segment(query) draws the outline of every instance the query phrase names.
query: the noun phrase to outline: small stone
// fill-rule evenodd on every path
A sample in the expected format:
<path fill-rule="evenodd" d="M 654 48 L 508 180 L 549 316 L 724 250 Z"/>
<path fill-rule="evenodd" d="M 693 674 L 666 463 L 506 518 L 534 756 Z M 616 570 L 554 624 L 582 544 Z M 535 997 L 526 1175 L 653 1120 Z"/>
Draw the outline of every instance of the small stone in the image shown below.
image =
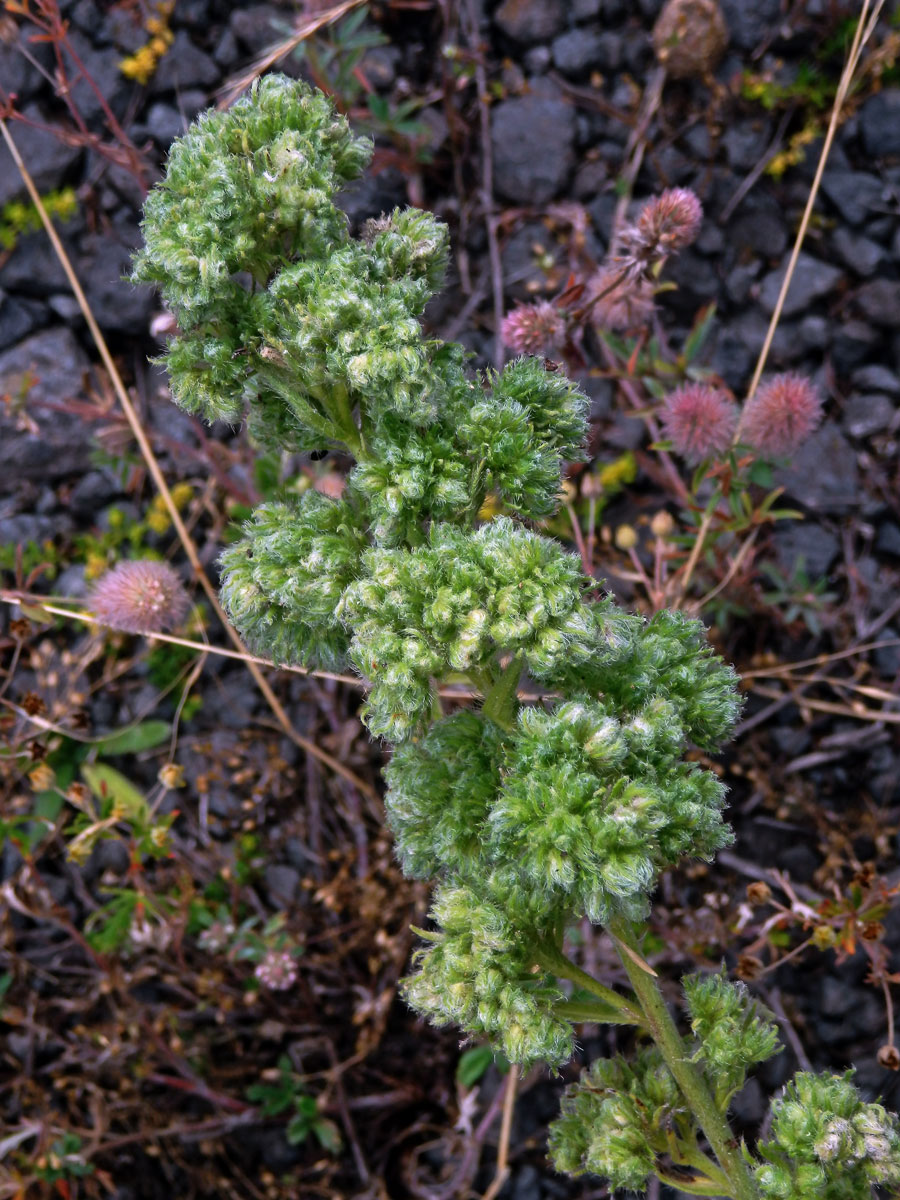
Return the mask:
<path fill-rule="evenodd" d="M 872 652 L 872 656 L 875 667 L 883 678 L 892 679 L 900 672 L 900 636 L 896 627 L 886 626 L 878 633 L 878 640 L 886 641 L 894 638 L 898 638 L 898 643 L 894 645 L 882 646 Z M 896 781 L 896 771 L 890 772 Z"/>
<path fill-rule="evenodd" d="M 0 351 L 14 345 L 48 323 L 48 310 L 40 303 L 22 298 L 10 297 L 0 290 Z"/>
<path fill-rule="evenodd" d="M 874 547 L 878 553 L 889 555 L 896 558 L 900 558 L 900 525 L 892 521 L 883 521 L 878 527 Z"/>
<path fill-rule="evenodd" d="M 36 123 L 37 127 L 10 122 L 10 133 L 25 164 L 41 194 L 57 189 L 65 182 L 81 157 L 81 149 L 65 143 L 55 134 L 40 127 L 48 123 L 42 111 L 33 104 L 22 110 L 27 121 Z M 0 208 L 14 200 L 27 200 L 27 191 L 16 166 L 4 141 L 0 146 Z"/>
<path fill-rule="evenodd" d="M 723 139 L 723 147 L 730 167 L 739 171 L 751 170 L 762 158 L 771 140 L 771 132 L 767 121 L 753 117 L 738 120 L 728 126 Z"/>
<path fill-rule="evenodd" d="M 879 392 L 895 396 L 900 395 L 900 380 L 894 372 L 879 364 L 869 364 L 853 372 L 851 379 L 853 386 L 860 391 L 873 392 Z"/>
<path fill-rule="evenodd" d="M 900 155 L 900 89 L 886 89 L 870 97 L 860 109 L 859 117 L 862 140 L 867 154 L 875 158 L 891 155 Z"/>
<path fill-rule="evenodd" d="M 186 119 L 174 105 L 164 102 L 156 102 L 151 105 L 146 114 L 144 128 L 149 136 L 162 148 L 168 148 L 176 137 L 182 136 L 186 131 Z"/>
<path fill-rule="evenodd" d="M 38 433 L 24 432 L 16 428 L 15 418 L 0 405 L 0 492 L 15 490 L 25 479 L 47 484 L 71 474 L 82 474 L 89 466 L 93 433 L 81 416 L 58 411 L 48 414 L 41 409 L 42 402 L 48 400 L 58 404 L 80 393 L 82 372 L 87 369 L 88 359 L 69 329 L 60 327 L 35 334 L 15 347 L 0 354 L 0 379 L 4 390 L 16 396 L 20 391 L 28 397 L 29 414 L 39 425 Z"/>
<path fill-rule="evenodd" d="M 838 375 L 847 374 L 869 358 L 880 336 L 868 323 L 857 320 L 841 321 L 837 326 L 831 351 L 833 365 Z"/>
<path fill-rule="evenodd" d="M 581 21 L 587 21 L 599 16 L 604 8 L 604 4 L 603 0 L 571 0 L 570 5 L 571 15 L 576 22 Z M 612 15 L 608 11 L 604 14 L 608 17 Z M 606 6 L 607 10 L 612 6 L 608 4 Z"/>
<path fill-rule="evenodd" d="M 556 38 L 552 44 L 553 62 L 557 69 L 565 75 L 578 78 L 585 75 L 594 68 L 615 70 L 621 62 L 621 40 L 617 35 L 580 29 L 576 29 L 563 34 Z"/>
<path fill-rule="evenodd" d="M 300 888 L 300 874 L 294 867 L 283 864 L 270 864 L 265 868 L 264 880 L 269 899 L 273 906 L 279 909 L 285 909 L 291 907 L 296 901 Z"/>
<path fill-rule="evenodd" d="M 853 225 L 859 225 L 878 207 L 883 204 L 882 195 L 884 186 L 878 177 L 861 171 L 845 170 L 830 170 L 825 172 L 821 183 L 822 190 L 844 220 Z"/>
<path fill-rule="evenodd" d="M 550 40 L 563 29 L 566 21 L 566 12 L 564 0 L 504 0 L 494 15 L 494 22 L 503 33 L 513 41 L 526 45 Z"/>
<path fill-rule="evenodd" d="M 788 317 L 800 314 L 817 300 L 829 295 L 843 278 L 843 273 L 838 269 L 805 253 L 800 252 L 783 309 L 783 315 Z M 774 311 L 787 268 L 786 263 L 764 278 L 760 287 L 759 301 L 764 311 L 770 314 Z"/>
<path fill-rule="evenodd" d="M 84 65 L 87 75 L 91 78 L 103 97 L 106 107 L 92 86 L 82 77 L 78 79 L 73 71 L 71 90 L 72 100 L 87 123 L 104 120 L 107 106 L 117 115 L 121 116 L 134 85 L 122 73 L 119 68 L 122 55 L 114 46 L 98 48 L 92 40 L 77 32 L 69 32 L 69 43 Z"/>
<path fill-rule="evenodd" d="M 841 226 L 834 234 L 832 242 L 837 258 L 850 270 L 861 276 L 866 277 L 875 273 L 885 256 L 885 249 L 877 242 Z"/>
<path fill-rule="evenodd" d="M 720 5 L 733 44 L 740 50 L 752 50 L 769 35 L 775 22 L 779 20 L 781 13 L 780 0 L 752 0 L 752 4 L 744 0 L 720 0 Z"/>
<path fill-rule="evenodd" d="M 532 95 L 503 101 L 493 110 L 491 131 L 494 163 L 494 183 L 498 196 L 520 205 L 541 206 L 552 200 L 566 184 L 575 164 L 573 146 L 575 134 L 575 119 L 573 107 L 566 102 Z M 542 147 L 539 154 L 534 151 L 537 146 Z"/>
<path fill-rule="evenodd" d="M 220 80 L 220 71 L 214 60 L 196 45 L 185 30 L 179 30 L 175 35 L 173 43 L 159 62 L 151 82 L 151 90 L 155 94 L 201 86 L 210 87 Z"/>
<path fill-rule="evenodd" d="M 900 281 L 878 278 L 862 286 L 854 296 L 855 306 L 871 324 L 895 328 L 900 324 Z"/>
<path fill-rule="evenodd" d="M 125 279 L 131 268 L 132 247 L 124 245 L 112 235 L 92 234 L 83 239 L 82 248 L 85 253 L 81 263 L 81 281 L 97 320 L 106 329 L 135 334 L 146 333 L 152 314 L 158 302 L 150 288 L 134 286 Z"/>
<path fill-rule="evenodd" d="M 789 522 L 776 528 L 773 537 L 776 560 L 779 566 L 788 577 L 801 558 L 809 579 L 818 579 L 826 576 L 833 563 L 840 553 L 840 543 L 837 537 L 826 528 L 814 521 Z"/>
<path fill-rule="evenodd" d="M 815 314 L 805 317 L 800 324 L 800 336 L 805 348 L 811 350 L 820 350 L 829 345 L 831 339 L 830 322 L 824 317 Z"/>
<path fill-rule="evenodd" d="M 814 512 L 844 514 L 855 507 L 859 501 L 859 484 L 856 454 L 838 427 L 829 421 L 823 424 L 795 453 L 789 466 L 776 472 L 776 481 L 795 500 Z"/>
<path fill-rule="evenodd" d="M 278 23 L 284 20 L 284 13 L 269 4 L 248 6 L 235 6 L 229 19 L 229 26 L 235 37 L 246 49 L 255 54 L 263 50 L 275 41 L 279 36 Z"/>
<path fill-rule="evenodd" d="M 888 396 L 880 394 L 851 396 L 846 402 L 841 424 L 847 434 L 856 438 L 866 438 L 889 428 L 897 413 L 894 404 Z"/>

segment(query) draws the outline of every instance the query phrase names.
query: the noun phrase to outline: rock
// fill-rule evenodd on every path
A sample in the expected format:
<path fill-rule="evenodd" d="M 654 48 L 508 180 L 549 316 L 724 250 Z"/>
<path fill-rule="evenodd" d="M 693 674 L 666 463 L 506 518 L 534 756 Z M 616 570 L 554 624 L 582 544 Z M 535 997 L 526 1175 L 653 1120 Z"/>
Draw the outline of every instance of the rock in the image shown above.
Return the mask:
<path fill-rule="evenodd" d="M 831 338 L 830 324 L 826 318 L 818 315 L 811 315 L 804 318 L 800 324 L 799 331 L 804 347 L 809 350 L 823 350 L 830 344 Z"/>
<path fill-rule="evenodd" d="M 886 250 L 881 244 L 841 226 L 835 232 L 832 242 L 837 258 L 850 270 L 861 276 L 866 277 L 874 273 L 885 257 Z"/>
<path fill-rule="evenodd" d="M 728 27 L 732 44 L 742 50 L 752 50 L 771 32 L 773 24 L 779 20 L 781 13 L 780 0 L 753 0 L 752 4 L 744 0 L 720 0 L 720 7 Z"/>
<path fill-rule="evenodd" d="M 881 394 L 851 396 L 846 402 L 841 423 L 844 430 L 848 435 L 857 438 L 865 438 L 889 428 L 898 411 L 889 396 Z"/>
<path fill-rule="evenodd" d="M 892 521 L 883 521 L 878 527 L 874 547 L 877 552 L 895 557 L 900 559 L 900 525 Z"/>
<path fill-rule="evenodd" d="M 730 1110 L 734 1115 L 738 1122 L 751 1126 L 756 1127 L 764 1117 L 768 1106 L 768 1099 L 757 1079 L 751 1078 L 742 1089 L 732 1100 L 730 1104 Z"/>
<path fill-rule="evenodd" d="M 31 513 L 21 513 L 16 515 L 0 519 L 0 545 L 25 545 L 32 543 L 39 545 L 52 540 L 55 536 L 71 527 L 71 521 L 63 517 L 38 516 Z"/>
<path fill-rule="evenodd" d="M 69 495 L 68 506 L 73 515 L 84 520 L 92 521 L 98 511 L 110 503 L 122 490 L 118 481 L 109 469 L 87 471 L 77 482 Z"/>
<path fill-rule="evenodd" d="M 37 433 L 17 429 L 15 417 L 4 407 L 0 406 L 0 491 L 16 490 L 24 480 L 46 483 L 83 472 L 89 467 L 91 449 L 91 429 L 81 417 L 59 411 L 43 412 L 40 406 L 45 400 L 58 404 L 80 393 L 82 374 L 89 361 L 70 330 L 60 327 L 38 333 L 0 355 L 0 376 L 4 390 L 14 395 L 23 392 L 27 397 L 27 413 L 40 426 Z M 27 376 L 33 379 L 29 387 Z"/>
<path fill-rule="evenodd" d="M 66 181 L 80 160 L 82 151 L 78 147 L 67 145 L 54 134 L 41 128 L 47 121 L 40 109 L 30 104 L 23 111 L 23 117 L 38 124 L 36 128 L 12 122 L 10 129 L 15 144 L 38 189 L 41 194 L 57 189 Z M 27 200 L 27 192 L 4 141 L 0 146 L 0 208 L 13 200 Z"/>
<path fill-rule="evenodd" d="M 264 870 L 264 880 L 270 903 L 277 909 L 288 909 L 295 903 L 300 890 L 300 874 L 294 867 L 283 864 L 270 864 Z"/>
<path fill-rule="evenodd" d="M 31 41 L 35 27 L 20 21 L 17 27 L 13 25 L 13 36 L 8 40 L 0 38 L 0 80 L 5 91 L 16 99 L 19 107 L 42 89 L 46 83 L 39 67 L 52 74 L 54 62 L 53 50 L 49 43 Z M 28 58 L 22 53 L 23 49 L 27 51 Z"/>
<path fill-rule="evenodd" d="M 102 26 L 98 23 L 94 25 L 82 26 L 90 36 L 97 28 L 102 28 L 106 36 L 122 53 L 128 55 L 133 54 L 147 43 L 147 34 L 138 14 L 134 9 L 117 7 L 104 10 L 102 17 Z"/>
<path fill-rule="evenodd" d="M 361 63 L 361 71 L 367 79 L 376 89 L 385 91 L 391 88 L 397 77 L 401 53 L 397 47 L 386 45 L 374 47 L 366 52 Z"/>
<path fill-rule="evenodd" d="M 860 391 L 879 392 L 895 396 L 900 395 L 900 380 L 894 372 L 879 364 L 869 364 L 854 371 L 851 380 L 854 387 Z"/>
<path fill-rule="evenodd" d="M 236 6 L 229 19 L 229 28 L 239 42 L 254 54 L 259 53 L 277 40 L 280 35 L 278 26 L 284 19 L 284 13 L 273 6 L 268 4 L 249 6 Z"/>
<path fill-rule="evenodd" d="M 801 843 L 793 843 L 780 850 L 777 855 L 777 864 L 779 868 L 787 873 L 793 881 L 801 883 L 809 882 L 813 877 L 819 865 L 819 859 L 810 847 Z"/>
<path fill-rule="evenodd" d="M 575 29 L 561 35 L 555 39 L 552 45 L 552 53 L 555 66 L 563 74 L 578 78 L 594 68 L 606 71 L 614 71 L 620 66 L 622 55 L 622 38 L 613 32 L 596 32 L 591 30 Z"/>
<path fill-rule="evenodd" d="M 859 117 L 862 140 L 867 154 L 875 158 L 891 155 L 900 155 L 900 89 L 886 89 L 870 97 L 860 109 Z"/>
<path fill-rule="evenodd" d="M 813 434 L 795 453 L 789 466 L 776 471 L 776 483 L 784 487 L 788 495 L 813 512 L 844 514 L 859 503 L 859 486 L 856 454 L 836 425 L 829 421 Z"/>
<path fill-rule="evenodd" d="M 70 32 L 69 37 L 70 44 L 81 60 L 89 76 L 93 80 L 110 110 L 117 116 L 122 116 L 128 97 L 134 89 L 133 83 L 124 76 L 118 67 L 123 55 L 113 46 L 98 48 L 92 40 L 77 32 Z M 101 124 L 105 121 L 105 109 L 93 86 L 72 72 L 71 98 L 88 125 Z"/>
<path fill-rule="evenodd" d="M 70 290 L 67 277 L 45 233 L 42 231 L 19 238 L 10 256 L 0 269 L 0 285 L 8 292 L 43 297 L 50 293 Z M 77 257 L 74 241 L 65 228 L 60 233 L 63 244 L 70 256 Z"/>
<path fill-rule="evenodd" d="M 564 0 L 505 0 L 494 14 L 494 22 L 503 33 L 512 40 L 523 45 L 549 41 L 562 30 L 566 22 L 566 8 Z"/>
<path fill-rule="evenodd" d="M 818 299 L 822 299 L 834 290 L 843 277 L 843 273 L 838 269 L 801 251 L 783 309 L 783 315 L 787 317 L 800 314 Z M 787 268 L 786 263 L 765 277 L 760 286 L 759 301 L 763 309 L 770 315 L 774 311 Z"/>
<path fill-rule="evenodd" d="M 159 62 L 151 82 L 151 89 L 154 94 L 199 87 L 209 88 L 220 80 L 220 71 L 214 60 L 195 44 L 185 30 L 179 30 L 175 35 L 173 43 Z"/>
<path fill-rule="evenodd" d="M 187 121 L 180 111 L 172 104 L 160 101 L 151 105 L 146 114 L 142 130 L 148 136 L 152 137 L 161 148 L 168 148 L 176 137 L 183 135 L 187 128 Z"/>
<path fill-rule="evenodd" d="M 523 56 L 523 61 L 526 72 L 532 76 L 540 76 L 548 70 L 552 62 L 552 52 L 549 46 L 543 45 L 538 45 L 528 49 Z"/>
<path fill-rule="evenodd" d="M 230 28 L 224 31 L 213 52 L 212 57 L 223 73 L 228 73 L 236 68 L 241 58 L 242 53 L 235 36 Z"/>
<path fill-rule="evenodd" d="M 871 354 L 879 339 L 877 332 L 867 323 L 859 320 L 841 321 L 837 326 L 831 351 L 834 368 L 839 375 L 847 374 L 867 359 Z"/>
<path fill-rule="evenodd" d="M 20 298 L 10 297 L 0 290 L 0 351 L 16 344 L 47 323 L 48 315 L 46 308 L 37 302 Z"/>
<path fill-rule="evenodd" d="M 572 106 L 563 101 L 535 96 L 526 96 L 503 101 L 497 105 L 492 114 L 491 130 L 494 164 L 494 184 L 497 195 L 516 204 L 540 206 L 550 201 L 566 184 L 575 164 L 573 145 L 575 134 L 575 115 Z M 535 152 L 536 146 L 541 148 L 540 154 Z"/>
<path fill-rule="evenodd" d="M 525 1165 L 517 1171 L 512 1182 L 511 1200 L 542 1200 L 543 1195 L 540 1177 L 535 1167 L 531 1165 Z"/>
<path fill-rule="evenodd" d="M 872 652 L 872 656 L 875 667 L 883 678 L 892 679 L 900 672 L 900 636 L 897 629 L 891 626 L 885 626 L 878 634 L 879 640 L 898 639 L 898 644 L 883 646 Z M 897 772 L 894 768 L 890 773 L 893 777 L 892 782 L 896 784 Z"/>
<path fill-rule="evenodd" d="M 560 250 L 553 236 L 544 225 L 538 222 L 529 222 L 516 231 L 508 240 L 501 253 L 503 272 L 507 294 L 515 300 L 525 301 L 544 295 L 548 290 L 548 275 L 545 269 L 545 264 L 559 265 L 560 261 Z"/>
<path fill-rule="evenodd" d="M 802 558 L 805 571 L 810 579 L 817 579 L 825 576 L 840 552 L 840 542 L 835 535 L 814 521 L 801 521 L 777 526 L 772 538 L 777 563 L 788 578 L 798 561 Z"/>
<path fill-rule="evenodd" d="M 158 302 L 152 289 L 130 283 L 125 277 L 130 272 L 133 247 L 126 246 L 113 235 L 93 234 L 83 239 L 82 246 L 86 253 L 81 262 L 80 273 L 81 282 L 97 320 L 104 329 L 135 334 L 146 334 L 154 311 Z"/>
<path fill-rule="evenodd" d="M 601 15 L 601 11 L 605 9 L 604 15 L 609 18 L 612 14 L 608 10 L 613 6 L 608 3 L 604 6 L 604 0 L 570 0 L 570 10 L 572 18 L 576 21 L 588 21 Z"/>
<path fill-rule="evenodd" d="M 772 139 L 768 121 L 754 117 L 741 119 L 729 124 L 723 138 L 723 145 L 729 166 L 738 171 L 747 171 L 758 165 Z"/>
<path fill-rule="evenodd" d="M 831 169 L 825 172 L 821 183 L 822 190 L 845 221 L 853 225 L 861 224 L 871 212 L 883 203 L 882 196 L 884 186 L 877 176 L 860 171 Z"/>
<path fill-rule="evenodd" d="M 823 979 L 819 992 L 819 1007 L 826 1016 L 833 1017 L 842 1017 L 858 1005 L 859 999 L 854 990 L 848 986 L 846 980 L 829 975 Z"/>
<path fill-rule="evenodd" d="M 867 320 L 876 325 L 895 328 L 900 326 L 900 281 L 883 278 L 877 278 L 859 288 L 854 297 L 855 306 Z"/>
<path fill-rule="evenodd" d="M 368 172 L 361 178 L 354 181 L 340 192 L 335 202 L 347 215 L 352 227 L 356 230 L 367 219 L 381 215 L 407 203 L 406 182 L 400 171 L 394 168 L 389 168 L 374 175 Z"/>

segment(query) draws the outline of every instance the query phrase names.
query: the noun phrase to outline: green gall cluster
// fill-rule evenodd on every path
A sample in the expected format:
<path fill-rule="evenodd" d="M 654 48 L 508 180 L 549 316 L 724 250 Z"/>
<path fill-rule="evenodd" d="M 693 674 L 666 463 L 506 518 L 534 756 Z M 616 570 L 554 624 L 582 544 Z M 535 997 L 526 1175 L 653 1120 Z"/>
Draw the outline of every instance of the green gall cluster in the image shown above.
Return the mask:
<path fill-rule="evenodd" d="M 488 895 L 488 889 L 458 880 L 438 887 L 431 915 L 442 931 L 424 935 L 432 944 L 416 954 L 417 973 L 404 982 L 404 993 L 410 1005 L 437 1025 L 455 1024 L 471 1034 L 487 1034 L 496 1040 L 510 1061 L 528 1066 L 540 1060 L 555 1068 L 569 1060 L 575 1047 L 571 1023 L 553 1016 L 553 1004 L 564 998 L 550 978 L 536 967 L 532 952 L 536 932 L 510 920 L 507 910 Z"/>
<path fill-rule="evenodd" d="M 311 490 L 296 500 L 259 505 L 244 528 L 244 538 L 224 552 L 221 592 L 223 606 L 246 642 L 255 650 L 270 654 L 277 662 L 293 663 L 299 661 L 336 669 L 346 664 L 350 638 L 340 618 L 340 605 L 346 588 L 359 573 L 362 552 L 367 543 L 364 531 L 359 528 L 357 515 L 347 502 L 333 500 Z"/>
<path fill-rule="evenodd" d="M 676 1125 L 689 1127 L 677 1085 L 657 1049 L 640 1049 L 631 1063 L 622 1058 L 597 1059 L 575 1084 L 568 1086 L 561 1107 L 561 1115 L 550 1127 L 549 1149 L 556 1169 L 573 1176 L 591 1173 L 607 1178 L 612 1189 L 643 1190 L 656 1169 L 657 1155 L 669 1152 L 674 1144 L 667 1132 Z"/>
<path fill-rule="evenodd" d="M 471 532 L 448 525 L 432 525 L 427 545 L 406 549 L 371 549 L 364 557 L 364 573 L 345 595 L 346 615 L 354 630 L 350 661 L 372 685 L 364 715 L 371 732 L 399 741 L 420 731 L 431 710 L 431 680 L 451 672 L 476 672 L 489 668 L 503 651 L 520 657 L 538 679 L 565 660 L 587 659 L 591 651 L 591 624 L 581 597 L 586 586 L 577 557 L 562 550 L 558 544 L 502 517 Z"/>
<path fill-rule="evenodd" d="M 698 1042 L 697 1059 L 703 1062 L 710 1082 L 722 1108 L 726 1108 L 729 1098 L 743 1087 L 748 1069 L 776 1054 L 780 1048 L 776 1026 L 761 1016 L 758 1005 L 749 994 L 745 984 L 731 982 L 722 974 L 685 976 L 683 983 L 692 1030 Z"/>
<path fill-rule="evenodd" d="M 782 1096 L 773 1103 L 772 1138 L 757 1148 L 765 1161 L 755 1172 L 760 1194 L 766 1200 L 864 1200 L 875 1195 L 874 1187 L 900 1187 L 900 1129 L 896 1118 L 877 1104 L 864 1103 L 852 1081 L 852 1073 L 842 1076 L 797 1073 Z"/>
<path fill-rule="evenodd" d="M 397 746 L 384 772 L 388 790 L 385 800 L 387 819 L 395 835 L 397 851 L 407 876 L 431 879 L 448 871 L 464 872 L 473 868 L 482 856 L 485 822 L 499 787 L 503 731 L 479 714 L 466 709 L 436 722 L 420 740 L 410 740 Z"/>

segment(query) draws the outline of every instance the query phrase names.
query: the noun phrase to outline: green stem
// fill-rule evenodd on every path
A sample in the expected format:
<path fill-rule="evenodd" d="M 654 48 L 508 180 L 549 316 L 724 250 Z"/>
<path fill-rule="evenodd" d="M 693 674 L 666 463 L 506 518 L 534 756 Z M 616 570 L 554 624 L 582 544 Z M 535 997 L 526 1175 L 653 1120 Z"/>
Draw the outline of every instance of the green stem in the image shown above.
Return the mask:
<path fill-rule="evenodd" d="M 628 923 L 619 917 L 608 922 L 608 929 L 617 944 L 621 959 L 645 1017 L 648 1029 L 708 1141 L 728 1181 L 734 1200 L 759 1200 L 759 1195 L 738 1143 L 699 1069 L 688 1057 L 685 1045 L 667 1008 L 655 979 L 639 965 L 640 953 Z"/>
<path fill-rule="evenodd" d="M 542 942 L 532 949 L 536 962 L 545 969 L 559 977 L 568 979 L 599 999 L 608 1007 L 625 1018 L 625 1023 L 646 1027 L 646 1022 L 636 1004 L 607 987 L 576 965 L 560 950 L 548 943 Z"/>
<path fill-rule="evenodd" d="M 512 730 L 517 704 L 517 690 L 522 671 L 522 662 L 518 656 L 514 655 L 507 666 L 497 676 L 485 697 L 482 710 L 484 715 L 506 730 Z"/>
<path fill-rule="evenodd" d="M 727 1180 L 716 1181 L 686 1180 L 680 1177 L 670 1174 L 658 1168 L 655 1173 L 662 1182 L 684 1194 L 720 1198 L 724 1196 L 731 1197 L 737 1195 L 730 1190 L 730 1185 Z"/>
<path fill-rule="evenodd" d="M 635 1025 L 642 1024 L 641 1019 L 604 1003 L 577 1000 L 575 1001 L 563 1001 L 555 1004 L 553 1010 L 554 1014 L 576 1023 L 585 1022 L 591 1022 L 599 1024 Z"/>
<path fill-rule="evenodd" d="M 337 423 L 343 439 L 357 460 L 361 461 L 364 456 L 364 445 L 360 431 L 353 417 L 352 409 L 347 392 L 342 386 L 335 386 L 332 395 L 336 408 Z"/>

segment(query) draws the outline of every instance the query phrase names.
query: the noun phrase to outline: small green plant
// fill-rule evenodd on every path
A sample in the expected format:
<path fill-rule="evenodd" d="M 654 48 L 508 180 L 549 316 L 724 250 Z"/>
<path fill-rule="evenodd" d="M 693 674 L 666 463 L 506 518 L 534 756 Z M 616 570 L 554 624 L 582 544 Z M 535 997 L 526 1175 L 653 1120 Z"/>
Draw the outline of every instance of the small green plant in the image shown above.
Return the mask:
<path fill-rule="evenodd" d="M 336 1154 L 341 1150 L 341 1136 L 335 1123 L 321 1115 L 316 1098 L 305 1092 L 294 1072 L 290 1058 L 284 1054 L 279 1060 L 276 1070 L 265 1072 L 265 1081 L 253 1085 L 247 1089 L 247 1098 L 259 1106 L 263 1116 L 270 1117 L 290 1115 L 285 1131 L 288 1142 L 292 1145 L 302 1144 L 312 1135 L 329 1153 Z"/>
<path fill-rule="evenodd" d="M 191 412 L 238 421 L 249 404 L 249 429 L 263 446 L 347 453 L 356 461 L 340 500 L 314 492 L 261 504 L 223 558 L 223 601 L 245 639 L 279 661 L 357 670 L 369 687 L 361 715 L 372 733 L 393 743 L 384 804 L 405 873 L 438 881 L 433 907 L 404 995 L 428 1019 L 490 1041 L 513 1063 L 561 1068 L 575 1053 L 575 1025 L 586 1020 L 631 1026 L 642 1040 L 632 1059 L 599 1060 L 568 1091 L 550 1146 L 560 1170 L 604 1175 L 613 1188 L 645 1189 L 653 1175 L 691 1194 L 746 1200 L 863 1200 L 875 1185 L 900 1185 L 900 1132 L 881 1106 L 864 1103 L 846 1077 L 799 1075 L 773 1107 L 771 1134 L 754 1153 L 733 1135 L 727 1109 L 751 1069 L 778 1051 L 774 1026 L 743 987 L 718 974 L 685 978 L 683 1033 L 665 1003 L 644 944 L 651 895 L 661 872 L 686 858 L 710 858 L 730 841 L 721 781 L 687 754 L 692 747 L 711 753 L 729 737 L 740 711 L 736 674 L 712 652 L 701 623 L 665 609 L 646 621 L 600 596 L 577 558 L 533 526 L 559 508 L 564 462 L 584 457 L 587 399 L 564 375 L 535 357 L 520 357 L 495 374 L 470 375 L 462 348 L 425 337 L 419 318 L 445 272 L 448 230 L 426 212 L 395 210 L 351 238 L 334 194 L 364 169 L 371 151 L 320 93 L 275 75 L 262 80 L 228 113 L 208 112 L 172 149 L 165 181 L 149 196 L 134 279 L 159 286 L 181 329 L 166 354 L 174 397 Z M 700 202 L 679 188 L 651 202 L 623 240 L 622 278 L 639 283 L 700 227 Z M 567 954 L 567 930 L 585 919 L 606 928 L 631 986 L 618 990 L 584 972 Z M 784 417 L 814 419 L 807 390 L 784 380 L 746 416 L 748 434 L 768 437 L 765 413 L 778 417 L 786 445 L 797 428 Z M 738 419 L 726 397 L 693 394 L 679 411 L 683 452 L 693 456 L 691 413 L 708 413 L 736 440 Z M 481 699 L 476 708 L 443 711 L 441 683 L 463 678 Z M 288 1111 L 295 1096 L 281 1075 L 275 1104 Z M 525 673 L 543 698 L 525 701 L 518 694 Z M 505 514 L 480 518 L 490 493 Z"/>
<path fill-rule="evenodd" d="M 18 201 L 10 201 L 0 209 L 0 250 L 13 251 L 22 235 L 38 231 L 42 228 L 41 218 L 35 204 Z M 49 216 L 65 223 L 75 215 L 78 205 L 74 188 L 68 187 L 45 194 L 41 199 Z"/>

